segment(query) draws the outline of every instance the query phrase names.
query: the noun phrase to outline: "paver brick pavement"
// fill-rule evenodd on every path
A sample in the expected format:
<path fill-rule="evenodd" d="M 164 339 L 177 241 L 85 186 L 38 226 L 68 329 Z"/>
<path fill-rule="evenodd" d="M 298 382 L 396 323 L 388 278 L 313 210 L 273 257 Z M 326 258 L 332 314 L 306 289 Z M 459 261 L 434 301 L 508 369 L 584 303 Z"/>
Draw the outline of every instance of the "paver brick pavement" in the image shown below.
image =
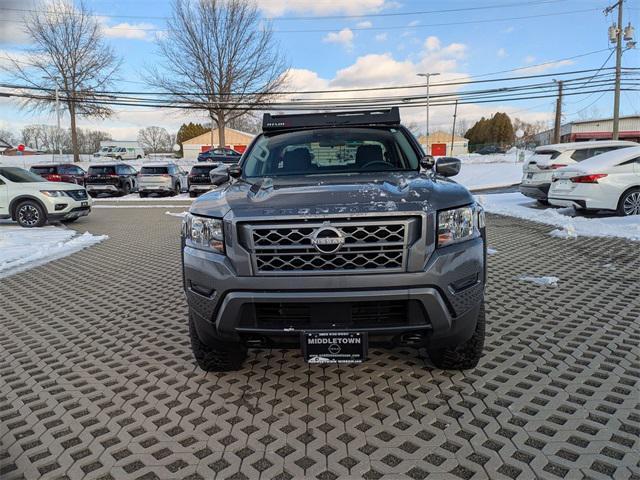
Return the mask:
<path fill-rule="evenodd" d="M 464 372 L 445 372 L 432 368 L 424 351 L 372 349 L 367 363 L 351 366 L 308 366 L 297 350 L 252 350 L 243 371 L 227 374 L 204 373 L 195 366 L 189 347 L 186 306 L 181 289 L 179 234 L 180 219 L 163 214 L 166 208 L 97 209 L 73 228 L 109 235 L 109 240 L 71 256 L 0 280 L 0 479 L 30 479 L 348 479 L 615 478 L 640 480 L 640 244 L 613 239 L 562 240 L 547 236 L 550 227 L 489 215 L 489 243 L 498 253 L 489 257 L 489 282 L 487 290 L 488 337 L 485 353 L 477 369 Z M 521 274 L 559 276 L 557 288 L 538 286 L 516 280 Z"/>

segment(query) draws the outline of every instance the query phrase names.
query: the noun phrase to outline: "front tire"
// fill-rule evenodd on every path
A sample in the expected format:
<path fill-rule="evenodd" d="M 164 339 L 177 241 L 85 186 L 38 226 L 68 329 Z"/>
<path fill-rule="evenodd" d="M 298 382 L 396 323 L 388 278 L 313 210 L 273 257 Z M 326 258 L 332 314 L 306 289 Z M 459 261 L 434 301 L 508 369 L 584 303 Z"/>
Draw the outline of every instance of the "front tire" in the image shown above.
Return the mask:
<path fill-rule="evenodd" d="M 430 350 L 428 354 L 433 363 L 437 368 L 447 370 L 463 370 L 472 369 L 476 367 L 482 355 L 485 338 L 486 322 L 484 303 L 483 303 L 478 314 L 475 331 L 471 338 L 458 346 Z"/>
<path fill-rule="evenodd" d="M 181 187 L 179 183 L 176 183 L 173 191 L 171 194 L 171 196 L 176 196 L 180 194 L 181 192 Z"/>
<path fill-rule="evenodd" d="M 196 331 L 192 312 L 189 312 L 189 333 L 191 342 L 192 352 L 199 367 L 205 371 L 212 372 L 227 372 L 240 370 L 247 355 L 247 348 L 245 344 L 241 342 L 229 342 L 215 339 L 213 343 L 206 344 L 201 341 Z"/>
<path fill-rule="evenodd" d="M 550 206 L 550 204 L 548 200 L 544 199 L 538 199 L 536 200 L 538 204 L 538 205 L 543 206 Z"/>
<path fill-rule="evenodd" d="M 147 192 L 139 192 L 139 197 L 142 198 L 147 198 L 148 194 Z"/>
<path fill-rule="evenodd" d="M 618 204 L 617 213 L 618 215 L 623 216 L 640 215 L 640 188 L 633 188 L 623 194 L 620 199 Z"/>
<path fill-rule="evenodd" d="M 15 211 L 15 219 L 21 227 L 27 228 L 42 227 L 45 223 L 47 219 L 44 209 L 35 201 L 29 199 L 18 204 Z"/>
<path fill-rule="evenodd" d="M 131 187 L 129 183 L 127 182 L 126 181 L 121 192 L 121 196 L 125 196 L 130 194 L 131 192 Z"/>
<path fill-rule="evenodd" d="M 194 198 L 198 196 L 199 195 L 195 192 L 191 191 L 189 193 L 189 197 Z"/>

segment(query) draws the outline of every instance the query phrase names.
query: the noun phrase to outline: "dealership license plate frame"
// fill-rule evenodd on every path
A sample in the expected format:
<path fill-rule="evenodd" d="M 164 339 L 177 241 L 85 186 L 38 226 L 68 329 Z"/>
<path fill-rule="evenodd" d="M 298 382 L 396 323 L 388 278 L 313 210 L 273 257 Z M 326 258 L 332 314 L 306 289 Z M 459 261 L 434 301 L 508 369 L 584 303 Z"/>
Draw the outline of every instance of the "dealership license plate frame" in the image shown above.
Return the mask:
<path fill-rule="evenodd" d="M 315 364 L 332 363 L 361 363 L 366 361 L 368 352 L 368 336 L 366 332 L 349 331 L 331 332 L 322 331 L 320 332 L 302 332 L 300 341 L 303 355 L 306 362 Z M 310 340 L 323 339 L 324 341 L 320 344 L 310 343 Z M 344 339 L 359 339 L 358 343 L 345 342 Z M 340 349 L 333 348 L 334 352 L 329 349 L 336 344 Z"/>

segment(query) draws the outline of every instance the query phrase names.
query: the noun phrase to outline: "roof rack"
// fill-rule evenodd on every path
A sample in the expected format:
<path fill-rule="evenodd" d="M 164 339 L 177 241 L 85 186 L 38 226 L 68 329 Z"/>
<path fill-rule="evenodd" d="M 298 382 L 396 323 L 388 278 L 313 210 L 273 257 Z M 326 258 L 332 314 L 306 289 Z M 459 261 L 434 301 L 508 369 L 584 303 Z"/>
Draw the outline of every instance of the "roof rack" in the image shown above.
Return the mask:
<path fill-rule="evenodd" d="M 295 128 L 340 126 L 389 125 L 400 125 L 400 119 L 398 106 L 387 109 L 322 113 L 292 114 L 272 115 L 266 112 L 263 117 L 263 131 L 272 131 Z"/>

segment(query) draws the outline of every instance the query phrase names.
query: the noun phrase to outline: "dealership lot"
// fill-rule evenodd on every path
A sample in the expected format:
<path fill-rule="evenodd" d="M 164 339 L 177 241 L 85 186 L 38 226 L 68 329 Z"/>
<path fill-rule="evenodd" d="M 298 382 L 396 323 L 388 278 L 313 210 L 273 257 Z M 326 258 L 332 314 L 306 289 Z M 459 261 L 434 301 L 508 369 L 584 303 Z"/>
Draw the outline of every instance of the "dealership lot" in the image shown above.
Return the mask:
<path fill-rule="evenodd" d="M 437 478 L 640 478 L 640 257 L 637 243 L 607 238 L 558 239 L 547 235 L 551 227 L 506 217 L 488 216 L 489 246 L 497 252 L 489 257 L 487 348 L 477 370 L 446 373 L 431 367 L 424 351 L 372 349 L 367 363 L 345 366 L 307 366 L 297 350 L 253 350 L 243 371 L 231 374 L 206 374 L 196 367 L 189 348 L 186 305 L 181 288 L 179 218 L 165 212 L 182 213 L 187 205 L 161 198 L 158 208 L 99 208 L 73 226 L 77 231 L 109 236 L 108 240 L 71 256 L 3 279 L 0 285 L 0 452 L 0 478 L 204 479 L 381 478 L 423 478 L 432 473 L 446 474 Z M 522 276 L 558 276 L 557 287 L 535 285 L 517 279 Z"/>

